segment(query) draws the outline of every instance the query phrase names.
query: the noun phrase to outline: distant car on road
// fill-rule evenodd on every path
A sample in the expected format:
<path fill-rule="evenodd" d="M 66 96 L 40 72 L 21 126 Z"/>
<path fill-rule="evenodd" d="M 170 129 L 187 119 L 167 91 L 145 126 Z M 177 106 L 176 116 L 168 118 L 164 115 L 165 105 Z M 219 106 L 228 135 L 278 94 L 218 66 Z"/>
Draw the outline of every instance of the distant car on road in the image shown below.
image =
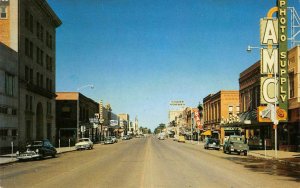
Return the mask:
<path fill-rule="evenodd" d="M 229 136 L 228 140 L 224 143 L 223 148 L 223 152 L 226 153 L 228 152 L 230 154 L 231 152 L 235 152 L 239 154 L 242 153 L 246 156 L 249 150 L 249 147 L 247 143 L 245 143 L 245 139 L 242 136 L 232 135 L 230 136 Z"/>
<path fill-rule="evenodd" d="M 75 148 L 76 150 L 87 149 L 93 149 L 93 142 L 89 139 L 91 138 L 81 138 L 77 141 L 79 142 L 75 144 Z"/>
<path fill-rule="evenodd" d="M 124 135 L 122 138 L 122 140 L 129 140 L 131 138 L 127 135 Z"/>
<path fill-rule="evenodd" d="M 41 159 L 46 157 L 49 156 L 55 157 L 57 153 L 57 151 L 53 145 L 51 144 L 49 140 L 36 140 L 38 141 L 33 141 L 28 144 L 27 145 L 25 150 L 16 152 L 16 158 L 20 160 L 35 159 Z"/>
<path fill-rule="evenodd" d="M 205 143 L 204 145 L 204 149 L 210 149 L 210 148 L 218 150 L 220 149 L 220 140 L 218 139 L 212 138 L 208 138 Z"/>
<path fill-rule="evenodd" d="M 114 143 L 117 143 L 118 141 L 116 137 L 115 136 L 111 136 L 111 140 L 112 139 Z"/>
<path fill-rule="evenodd" d="M 159 140 L 165 140 L 165 136 L 163 134 L 159 134 L 158 137 Z"/>
<path fill-rule="evenodd" d="M 178 138 L 178 142 L 186 143 L 185 142 L 185 137 L 183 136 L 179 136 Z"/>
<path fill-rule="evenodd" d="M 115 143 L 111 137 L 107 137 L 104 142 L 104 144 L 114 144 Z"/>

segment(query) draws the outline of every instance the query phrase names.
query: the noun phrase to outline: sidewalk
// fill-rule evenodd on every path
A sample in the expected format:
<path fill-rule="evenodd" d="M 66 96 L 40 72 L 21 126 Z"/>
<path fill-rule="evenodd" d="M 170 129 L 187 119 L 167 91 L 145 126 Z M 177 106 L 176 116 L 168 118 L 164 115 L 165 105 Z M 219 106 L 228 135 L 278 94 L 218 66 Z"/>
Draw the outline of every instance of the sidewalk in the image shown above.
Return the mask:
<path fill-rule="evenodd" d="M 247 155 L 256 158 L 258 158 L 270 160 L 278 160 L 280 162 L 291 163 L 295 164 L 300 165 L 300 152 L 295 152 L 281 151 L 277 151 L 277 159 L 275 157 L 275 150 L 266 150 L 266 153 L 265 150 L 250 150 Z M 197 141 L 192 141 L 192 142 L 189 140 L 185 142 L 191 144 L 195 145 L 199 145 Z M 203 148 L 204 142 L 200 141 L 199 146 L 200 144 Z M 221 152 L 222 150 L 222 146 L 220 150 Z"/>
<path fill-rule="evenodd" d="M 300 152 L 295 152 L 281 151 L 277 151 L 277 159 L 275 157 L 275 150 L 250 150 L 248 153 L 249 156 L 252 156 L 256 158 L 261 158 L 275 160 L 279 160 L 277 161 L 283 162 L 294 163 L 300 165 Z"/>
<path fill-rule="evenodd" d="M 0 158 L 0 165 L 6 164 L 18 161 L 18 159 L 16 159 L 16 154 L 14 153 L 15 154 L 11 154 L 1 155 Z M 57 150 L 57 154 L 73 151 L 75 151 L 75 147 L 73 146 L 71 147 L 66 147 L 56 148 Z"/>

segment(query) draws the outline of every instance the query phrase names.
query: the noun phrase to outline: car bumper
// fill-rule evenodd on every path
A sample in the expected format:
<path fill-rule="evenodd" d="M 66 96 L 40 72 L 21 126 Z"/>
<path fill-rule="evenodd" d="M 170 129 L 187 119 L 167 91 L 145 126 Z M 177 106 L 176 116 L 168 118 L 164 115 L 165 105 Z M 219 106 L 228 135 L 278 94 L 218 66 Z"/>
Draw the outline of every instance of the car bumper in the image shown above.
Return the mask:
<path fill-rule="evenodd" d="M 41 155 L 37 154 L 20 154 L 19 156 L 18 154 L 16 158 L 20 160 L 30 159 L 37 158 L 41 157 Z"/>
<path fill-rule="evenodd" d="M 75 146 L 75 148 L 76 150 L 81 149 L 88 149 L 90 147 L 87 145 L 78 145 L 80 146 Z"/>
<path fill-rule="evenodd" d="M 229 149 L 233 152 L 247 152 L 249 150 L 243 149 Z"/>

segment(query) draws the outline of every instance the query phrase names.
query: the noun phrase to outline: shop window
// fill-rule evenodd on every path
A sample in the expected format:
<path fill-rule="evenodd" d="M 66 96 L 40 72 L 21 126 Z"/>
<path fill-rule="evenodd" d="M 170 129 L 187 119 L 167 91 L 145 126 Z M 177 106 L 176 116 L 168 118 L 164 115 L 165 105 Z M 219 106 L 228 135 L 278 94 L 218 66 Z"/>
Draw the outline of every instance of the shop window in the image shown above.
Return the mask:
<path fill-rule="evenodd" d="M 7 11 L 7 6 L 1 6 L 0 9 L 0 18 L 3 19 L 7 19 L 8 18 Z"/>

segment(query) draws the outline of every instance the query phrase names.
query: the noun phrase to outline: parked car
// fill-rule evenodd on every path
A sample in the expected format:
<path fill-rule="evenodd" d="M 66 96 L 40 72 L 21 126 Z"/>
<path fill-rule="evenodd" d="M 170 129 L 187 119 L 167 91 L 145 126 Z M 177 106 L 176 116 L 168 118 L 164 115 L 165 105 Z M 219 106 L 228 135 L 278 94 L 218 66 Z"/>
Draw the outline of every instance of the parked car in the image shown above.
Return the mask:
<path fill-rule="evenodd" d="M 111 137 L 107 137 L 104 141 L 104 144 L 114 144 L 115 143 Z"/>
<path fill-rule="evenodd" d="M 111 136 L 111 140 L 112 139 L 114 143 L 117 143 L 118 141 L 116 137 L 115 136 Z"/>
<path fill-rule="evenodd" d="M 165 140 L 165 136 L 163 134 L 159 134 L 158 137 L 159 140 Z"/>
<path fill-rule="evenodd" d="M 79 142 L 75 144 L 75 148 L 76 150 L 85 149 L 93 149 L 93 142 L 89 139 L 91 138 L 81 138 L 77 141 Z"/>
<path fill-rule="evenodd" d="M 239 154 L 242 153 L 246 156 L 249 150 L 249 146 L 248 145 L 245 141 L 244 137 L 235 135 L 230 135 L 232 136 L 229 136 L 228 140 L 224 143 L 223 148 L 223 152 L 226 153 L 228 152 L 230 154 L 231 152 L 235 152 Z"/>
<path fill-rule="evenodd" d="M 131 138 L 127 135 L 124 135 L 122 138 L 122 140 L 129 140 Z"/>
<path fill-rule="evenodd" d="M 51 144 L 49 140 L 36 140 L 38 141 L 33 141 L 28 144 L 27 145 L 25 150 L 17 151 L 16 154 L 16 158 L 20 160 L 35 159 L 41 159 L 46 157 L 49 156 L 55 157 L 57 153 L 57 151 L 53 145 Z"/>
<path fill-rule="evenodd" d="M 220 149 L 220 140 L 218 139 L 212 138 L 208 138 L 205 143 L 204 145 L 204 149 L 210 149 L 210 148 L 218 150 Z"/>
<path fill-rule="evenodd" d="M 179 136 L 178 138 L 178 142 L 186 143 L 185 142 L 185 137 L 183 136 Z"/>

